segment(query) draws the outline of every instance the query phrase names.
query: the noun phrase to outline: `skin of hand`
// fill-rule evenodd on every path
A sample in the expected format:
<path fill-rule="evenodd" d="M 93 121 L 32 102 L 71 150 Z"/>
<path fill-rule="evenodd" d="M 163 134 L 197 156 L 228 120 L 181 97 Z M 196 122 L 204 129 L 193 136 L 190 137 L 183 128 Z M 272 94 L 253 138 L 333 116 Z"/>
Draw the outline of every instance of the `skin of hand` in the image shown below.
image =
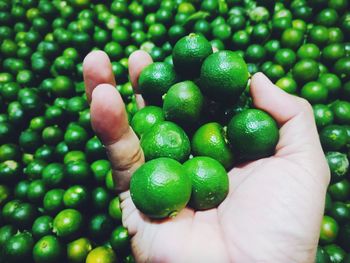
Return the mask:
<path fill-rule="evenodd" d="M 144 156 L 137 137 L 129 125 L 123 101 L 115 86 L 115 81 L 108 56 L 103 51 L 93 51 L 85 58 L 83 66 L 87 97 L 91 105 L 91 117 L 92 127 L 105 146 L 112 165 L 113 174 L 120 194 L 124 225 L 132 237 L 132 250 L 137 262 L 301 262 L 313 262 L 318 242 L 321 221 L 323 214 L 326 190 L 330 179 L 330 173 L 319 140 L 311 106 L 306 100 L 286 93 L 272 84 L 268 78 L 260 72 L 251 77 L 250 89 L 255 107 L 268 112 L 277 122 L 280 128 L 280 137 L 274 156 L 243 164 L 229 171 L 230 190 L 228 196 L 217 208 L 198 212 L 188 208 L 183 209 L 175 219 L 152 220 L 145 216 L 135 208 L 128 191 L 131 174 L 144 162 Z M 129 76 L 136 93 L 138 77 L 143 68 L 153 61 L 146 52 L 136 51 L 129 57 Z M 144 105 L 142 97 L 137 95 L 138 105 Z"/>

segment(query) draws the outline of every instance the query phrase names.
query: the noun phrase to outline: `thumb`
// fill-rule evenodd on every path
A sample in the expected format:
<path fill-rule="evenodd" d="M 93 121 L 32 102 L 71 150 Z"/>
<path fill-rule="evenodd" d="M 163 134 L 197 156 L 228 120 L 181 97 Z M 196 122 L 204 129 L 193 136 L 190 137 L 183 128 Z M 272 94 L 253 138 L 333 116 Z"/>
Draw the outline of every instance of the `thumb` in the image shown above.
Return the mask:
<path fill-rule="evenodd" d="M 254 106 L 268 112 L 277 122 L 280 128 L 280 138 L 276 148 L 276 157 L 289 158 L 307 168 L 311 166 L 317 166 L 317 170 L 319 170 L 321 175 L 323 174 L 326 182 L 329 175 L 329 171 L 319 139 L 311 105 L 304 99 L 287 93 L 273 84 L 263 73 L 257 73 L 251 78 L 250 90 L 253 100 Z M 315 169 L 315 167 L 310 168 Z"/>

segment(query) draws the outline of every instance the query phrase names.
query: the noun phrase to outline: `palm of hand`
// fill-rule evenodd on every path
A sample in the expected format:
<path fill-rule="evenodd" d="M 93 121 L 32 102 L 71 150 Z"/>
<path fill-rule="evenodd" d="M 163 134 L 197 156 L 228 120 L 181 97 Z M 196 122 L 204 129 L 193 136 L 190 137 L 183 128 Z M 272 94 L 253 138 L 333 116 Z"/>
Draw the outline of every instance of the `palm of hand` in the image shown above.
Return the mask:
<path fill-rule="evenodd" d="M 285 262 L 286 258 L 293 262 L 309 262 L 313 260 L 313 251 L 317 245 L 318 239 L 319 224 L 313 223 L 319 221 L 319 211 L 323 206 L 323 184 L 318 183 L 317 174 L 312 174 L 298 162 L 299 156 L 295 162 L 293 154 L 288 156 L 276 156 L 248 163 L 242 167 L 234 168 L 230 173 L 230 191 L 225 201 L 216 209 L 195 212 L 187 207 L 175 219 L 171 219 L 160 222 L 150 220 L 139 213 L 127 197 L 123 204 L 125 208 L 125 222 L 128 228 L 136 233 L 133 240 L 133 246 L 136 258 L 143 262 L 226 262 L 230 261 L 243 262 Z"/>

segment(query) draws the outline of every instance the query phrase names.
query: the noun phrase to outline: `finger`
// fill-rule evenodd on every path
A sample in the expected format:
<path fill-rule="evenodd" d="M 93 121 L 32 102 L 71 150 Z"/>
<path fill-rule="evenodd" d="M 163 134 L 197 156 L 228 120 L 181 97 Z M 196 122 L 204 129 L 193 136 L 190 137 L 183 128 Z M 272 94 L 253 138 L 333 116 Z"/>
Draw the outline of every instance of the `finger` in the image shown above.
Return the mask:
<path fill-rule="evenodd" d="M 116 182 L 116 190 L 121 192 L 129 189 L 130 178 L 132 174 L 144 161 L 144 156 L 137 136 L 130 127 L 128 123 L 127 115 L 125 111 L 125 106 L 121 97 L 115 87 L 109 84 L 100 84 L 92 91 L 91 116 L 91 120 L 92 126 L 95 132 L 99 137 L 104 145 L 105 145 L 108 157 L 111 163 L 114 181 Z"/>
<path fill-rule="evenodd" d="M 134 89 L 135 93 L 139 93 L 137 87 L 138 89 L 138 82 L 139 76 L 142 70 L 147 66 L 152 63 L 153 63 L 151 56 L 146 52 L 141 50 L 137 50 L 132 53 L 129 57 L 128 63 L 130 80 Z"/>
<path fill-rule="evenodd" d="M 320 174 L 323 174 L 326 182 L 328 175 L 324 172 L 329 170 L 325 160 L 322 148 L 319 139 L 311 105 L 306 100 L 287 93 L 273 84 L 263 73 L 257 73 L 252 78 L 250 86 L 250 90 L 253 100 L 255 106 L 267 112 L 276 120 L 280 127 L 280 138 L 276 148 L 276 156 L 292 158 L 300 162 L 312 162 L 317 165 L 320 170 Z M 311 165 L 305 164 L 305 168 Z"/>
<path fill-rule="evenodd" d="M 91 102 L 91 96 L 94 89 L 97 85 L 105 83 L 110 85 L 115 86 L 116 84 L 114 76 L 112 69 L 111 63 L 108 56 L 105 52 L 101 51 L 91 51 L 85 58 L 83 64 L 83 74 L 85 85 L 86 92 L 88 101 Z"/>
<path fill-rule="evenodd" d="M 139 94 L 138 85 L 138 80 L 141 73 L 144 68 L 150 64 L 154 62 L 153 61 L 150 55 L 146 52 L 141 50 L 134 51 L 129 57 L 128 63 L 129 67 L 129 74 L 131 83 L 135 93 L 136 101 L 137 105 L 139 109 L 144 107 L 145 106 L 145 102 L 141 94 Z"/>

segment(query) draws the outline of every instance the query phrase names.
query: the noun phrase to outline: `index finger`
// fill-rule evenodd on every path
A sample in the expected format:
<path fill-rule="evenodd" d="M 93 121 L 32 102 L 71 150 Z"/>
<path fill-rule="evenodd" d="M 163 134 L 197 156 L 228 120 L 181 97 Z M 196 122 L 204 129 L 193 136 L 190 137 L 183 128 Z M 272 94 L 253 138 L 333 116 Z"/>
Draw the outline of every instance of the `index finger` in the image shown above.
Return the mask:
<path fill-rule="evenodd" d="M 100 84 L 109 84 L 115 87 L 116 83 L 112 69 L 111 63 L 109 57 L 105 52 L 101 51 L 91 51 L 85 58 L 83 64 L 83 74 L 85 86 L 87 97 L 89 103 L 91 102 L 92 94 L 93 90 Z"/>

